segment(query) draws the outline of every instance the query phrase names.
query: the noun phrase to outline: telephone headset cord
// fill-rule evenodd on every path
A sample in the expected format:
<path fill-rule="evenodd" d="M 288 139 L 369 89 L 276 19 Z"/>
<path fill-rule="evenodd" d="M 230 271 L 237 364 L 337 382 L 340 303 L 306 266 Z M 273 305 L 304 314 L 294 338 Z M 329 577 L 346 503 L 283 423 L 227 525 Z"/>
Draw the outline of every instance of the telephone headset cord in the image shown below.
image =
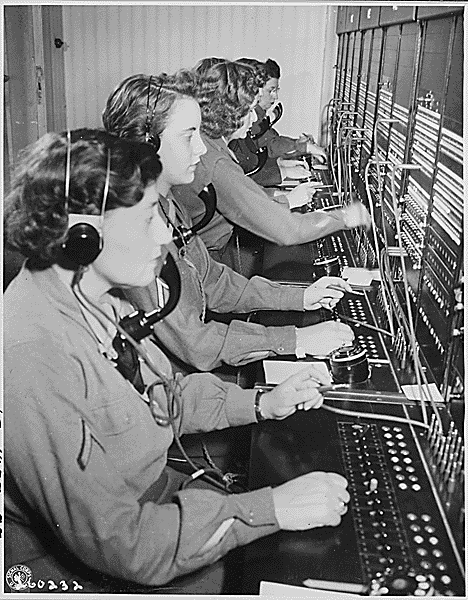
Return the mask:
<path fill-rule="evenodd" d="M 83 301 L 83 299 L 100 315 L 110 322 L 125 339 L 129 342 L 156 377 L 160 380 L 168 395 L 167 410 L 167 415 L 157 400 L 149 402 L 152 415 L 158 425 L 164 427 L 171 426 L 173 430 L 174 440 L 182 456 L 194 472 L 182 484 L 181 489 L 185 489 L 192 482 L 201 477 L 207 482 L 224 492 L 230 493 L 229 484 L 223 479 L 224 475 L 219 468 L 207 468 L 197 465 L 186 452 L 181 442 L 175 422 L 180 415 L 180 409 L 182 401 L 176 382 L 162 373 L 156 366 L 152 358 L 143 346 L 122 328 L 120 324 L 84 293 L 80 285 L 81 278 L 86 268 L 82 266 L 75 274 L 72 285 L 72 290 L 79 304 L 85 309 L 90 310 Z M 160 412 L 156 413 L 153 407 L 154 403 L 158 404 Z M 147 392 L 154 385 L 159 381 L 147 386 Z M 223 482 L 218 481 L 215 477 L 220 477 Z"/>

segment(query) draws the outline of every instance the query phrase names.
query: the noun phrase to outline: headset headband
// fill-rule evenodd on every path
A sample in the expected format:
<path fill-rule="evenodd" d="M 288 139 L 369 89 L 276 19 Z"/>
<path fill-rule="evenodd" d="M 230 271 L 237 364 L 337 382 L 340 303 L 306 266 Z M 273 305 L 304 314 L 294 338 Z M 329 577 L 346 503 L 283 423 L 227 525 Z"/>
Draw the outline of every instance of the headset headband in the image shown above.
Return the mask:
<path fill-rule="evenodd" d="M 154 116 L 156 108 L 161 92 L 163 84 L 163 79 L 161 79 L 152 110 L 150 116 L 149 108 L 150 98 L 151 84 L 153 76 L 151 75 L 148 81 L 147 99 L 146 112 L 145 135 L 145 140 L 147 143 L 151 141 L 151 129 L 153 124 Z"/>

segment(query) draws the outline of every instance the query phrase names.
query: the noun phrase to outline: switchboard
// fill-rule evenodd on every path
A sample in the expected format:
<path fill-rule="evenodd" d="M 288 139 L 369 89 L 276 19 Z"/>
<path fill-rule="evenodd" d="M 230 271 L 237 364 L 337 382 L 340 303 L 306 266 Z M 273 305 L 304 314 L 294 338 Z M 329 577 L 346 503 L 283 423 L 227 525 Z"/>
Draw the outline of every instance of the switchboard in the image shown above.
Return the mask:
<path fill-rule="evenodd" d="M 336 81 L 330 121 L 332 174 L 341 201 L 345 203 L 356 197 L 370 207 L 374 225 L 373 232 L 359 240 L 360 259 L 368 266 L 388 267 L 388 284 L 383 291 L 387 308 L 382 317 L 390 328 L 401 330 L 403 348 L 411 348 L 411 333 L 414 328 L 418 351 L 446 399 L 461 400 L 463 392 L 463 335 L 460 298 L 463 287 L 463 69 L 463 7 L 451 7 L 451 11 L 428 11 L 423 7 L 406 7 L 406 11 L 393 11 L 388 7 L 381 7 L 379 18 L 367 16 L 368 7 L 361 7 L 360 28 L 354 30 L 347 18 L 343 19 L 339 36 Z"/>

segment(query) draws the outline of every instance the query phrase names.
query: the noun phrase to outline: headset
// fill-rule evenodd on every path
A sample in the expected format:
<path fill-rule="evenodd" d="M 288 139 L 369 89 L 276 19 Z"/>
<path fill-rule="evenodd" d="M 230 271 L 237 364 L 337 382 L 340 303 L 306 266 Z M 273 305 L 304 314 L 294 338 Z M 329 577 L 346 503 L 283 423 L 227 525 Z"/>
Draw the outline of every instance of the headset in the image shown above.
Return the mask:
<path fill-rule="evenodd" d="M 69 129 L 67 132 L 67 148 L 65 182 L 65 210 L 68 215 L 68 230 L 66 239 L 62 246 L 62 251 L 65 257 L 72 263 L 81 266 L 86 266 L 93 262 L 101 252 L 103 246 L 102 233 L 102 227 L 109 187 L 110 177 L 111 153 L 109 147 L 107 154 L 107 163 L 106 178 L 104 188 L 101 213 L 100 215 L 90 215 L 69 213 L 69 196 L 71 169 L 71 133 Z"/>
<path fill-rule="evenodd" d="M 251 176 L 259 172 L 264 166 L 268 158 L 268 148 L 265 146 L 258 148 L 253 141 L 253 137 L 249 129 L 244 140 L 247 147 L 249 151 L 257 157 L 257 164 L 255 168 L 249 171 L 245 171 L 246 176 Z"/>
<path fill-rule="evenodd" d="M 176 225 L 170 218 L 164 209 L 163 205 L 160 202 L 160 207 L 168 224 L 173 228 L 174 243 L 179 250 L 190 242 L 198 231 L 206 226 L 211 220 L 216 210 L 217 204 L 217 198 L 216 191 L 212 183 L 210 183 L 197 195 L 201 199 L 205 206 L 205 213 L 201 220 L 190 228 L 188 228 L 183 224 Z"/>
<path fill-rule="evenodd" d="M 270 127 L 272 127 L 278 122 L 281 117 L 283 113 L 283 107 L 281 102 L 278 102 L 278 103 L 273 110 L 274 119 L 270 122 Z"/>
<path fill-rule="evenodd" d="M 151 75 L 148 80 L 147 98 L 146 111 L 145 134 L 145 142 L 153 145 L 156 151 L 158 151 L 160 147 L 160 137 L 156 134 L 151 133 L 152 126 L 155 112 L 158 101 L 162 90 L 163 80 L 161 79 L 151 114 L 149 109 L 150 97 L 151 85 L 153 76 Z"/>

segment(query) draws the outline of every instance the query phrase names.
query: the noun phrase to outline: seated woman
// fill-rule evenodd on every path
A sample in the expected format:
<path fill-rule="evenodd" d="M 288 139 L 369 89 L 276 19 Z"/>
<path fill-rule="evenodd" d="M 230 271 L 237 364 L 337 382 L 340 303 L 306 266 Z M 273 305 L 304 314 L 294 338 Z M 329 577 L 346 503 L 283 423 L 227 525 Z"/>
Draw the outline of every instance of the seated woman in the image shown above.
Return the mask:
<path fill-rule="evenodd" d="M 213 183 L 217 194 L 217 210 L 214 217 L 208 225 L 199 232 L 213 258 L 230 266 L 236 267 L 229 255 L 230 249 L 229 245 L 235 224 L 262 238 L 280 245 L 294 245 L 316 240 L 339 230 L 370 225 L 370 215 L 359 201 L 345 207 L 329 211 L 316 211 L 304 214 L 290 212 L 287 198 L 283 197 L 285 204 L 273 201 L 263 189 L 246 176 L 228 147 L 230 140 L 245 135 L 255 117 L 254 109 L 259 91 L 263 84 L 251 67 L 227 61 L 215 64 L 200 75 L 198 99 L 202 115 L 202 139 L 207 148 L 196 167 L 194 181 L 189 184 L 173 187 L 174 196 L 187 207 L 194 222 L 199 220 L 204 211 L 198 195 L 207 184 Z M 312 194 L 312 187 L 304 184 L 287 194 L 295 199 L 302 195 L 305 199 Z"/>
<path fill-rule="evenodd" d="M 267 111 L 277 102 L 278 98 L 280 67 L 274 60 L 270 59 L 263 63 L 255 59 L 247 58 L 241 58 L 236 61 L 250 66 L 265 73 L 267 78 L 265 84 L 261 89 L 259 98 L 255 108 L 257 119 L 251 127 L 251 141 L 245 138 L 232 140 L 229 145 L 245 172 L 251 171 L 257 163 L 256 150 L 265 147 L 268 153 L 268 157 L 264 165 L 259 171 L 252 174 L 251 178 L 261 186 L 268 187 L 277 185 L 286 179 L 300 179 L 311 175 L 308 167 L 294 158 L 309 154 L 322 160 L 326 160 L 326 154 L 322 148 L 316 144 L 310 136 L 302 136 L 297 139 L 281 135 L 271 126 Z M 268 118 L 268 126 L 265 132 L 263 125 Z"/>
<path fill-rule="evenodd" d="M 354 334 L 346 324 L 330 321 L 296 329 L 292 326 L 269 327 L 234 319 L 228 324 L 212 320 L 206 321 L 206 309 L 218 313 L 247 313 L 257 310 L 313 310 L 323 306 L 332 308 L 349 288 L 348 284 L 340 278 L 323 278 L 304 290 L 293 286 L 283 286 L 258 276 L 248 279 L 212 259 L 200 237 L 195 235 L 183 239 L 179 249 L 171 244 L 170 251 L 182 275 L 182 288 L 180 302 L 172 313 L 154 327 L 156 339 L 182 369 L 181 361 L 200 370 L 211 370 L 223 364 L 237 366 L 276 355 L 297 354 L 325 355 L 353 339 Z M 200 160 L 207 149 L 200 136 L 200 109 L 196 99 L 196 81 L 192 72 L 181 71 L 172 76 L 162 75 L 158 76 L 134 75 L 124 80 L 109 97 L 103 115 L 103 122 L 107 131 L 121 137 L 138 141 L 150 140 L 158 145 L 163 169 L 155 188 L 160 198 L 161 212 L 168 226 L 175 233 L 182 228 L 191 229 L 192 223 L 182 202 L 173 200 L 172 186 L 191 183 Z M 146 311 L 152 310 L 158 301 L 158 289 L 155 281 L 149 287 L 127 290 L 128 297 L 133 304 Z"/>
<path fill-rule="evenodd" d="M 5 569 L 19 563 L 32 571 L 32 586 L 39 580 L 79 584 L 82 592 L 111 591 L 125 592 L 173 582 L 170 592 L 182 590 L 185 577 L 207 565 L 219 565 L 219 559 L 231 549 L 282 529 L 303 529 L 338 524 L 349 500 L 345 478 L 333 473 L 312 472 L 278 486 L 229 496 L 212 477 L 207 484 L 173 471 L 166 465 L 166 452 L 174 437 L 187 431 L 217 429 L 254 422 L 259 418 L 284 419 L 305 402 L 304 408 L 318 408 L 323 400 L 316 386 L 328 381 L 311 366 L 264 395 L 223 382 L 207 373 L 172 379 L 169 361 L 159 349 L 144 340 L 135 346 L 145 361 L 134 361 L 134 373 L 125 379 L 117 365 L 119 346 L 114 343 L 119 318 L 132 312 L 134 308 L 111 290 L 149 285 L 171 235 L 159 213 L 158 197 L 154 184 L 162 168 L 152 146 L 123 140 L 96 131 L 82 130 L 68 134 L 46 133 L 24 156 L 12 184 L 5 211 L 5 231 L 10 243 L 28 257 L 28 262 L 7 289 L 4 300 L 5 470 Z M 75 243 L 68 227 L 75 222 L 95 223 L 92 253 Z M 294 499 L 297 510 L 289 510 Z"/>

